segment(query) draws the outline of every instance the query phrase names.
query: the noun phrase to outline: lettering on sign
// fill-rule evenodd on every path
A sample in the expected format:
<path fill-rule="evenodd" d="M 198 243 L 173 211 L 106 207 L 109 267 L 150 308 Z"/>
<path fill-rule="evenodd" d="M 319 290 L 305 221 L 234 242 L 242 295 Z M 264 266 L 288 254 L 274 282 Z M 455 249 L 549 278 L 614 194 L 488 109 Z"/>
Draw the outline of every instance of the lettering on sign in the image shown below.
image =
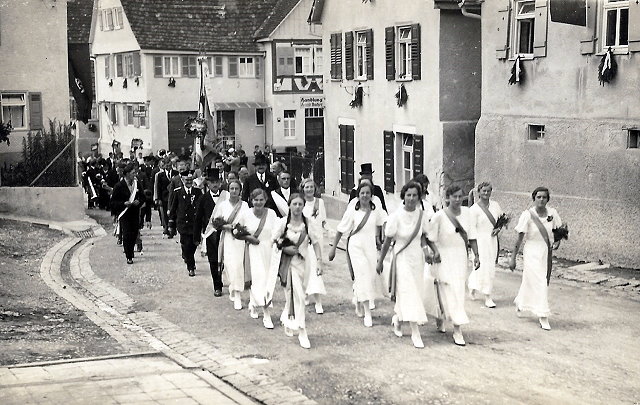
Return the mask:
<path fill-rule="evenodd" d="M 324 108 L 324 97 L 301 97 L 300 100 L 300 107 L 305 108 Z"/>
<path fill-rule="evenodd" d="M 138 110 L 134 110 L 133 112 L 133 116 L 136 117 L 146 117 L 147 115 L 147 111 L 145 110 L 140 111 Z"/>

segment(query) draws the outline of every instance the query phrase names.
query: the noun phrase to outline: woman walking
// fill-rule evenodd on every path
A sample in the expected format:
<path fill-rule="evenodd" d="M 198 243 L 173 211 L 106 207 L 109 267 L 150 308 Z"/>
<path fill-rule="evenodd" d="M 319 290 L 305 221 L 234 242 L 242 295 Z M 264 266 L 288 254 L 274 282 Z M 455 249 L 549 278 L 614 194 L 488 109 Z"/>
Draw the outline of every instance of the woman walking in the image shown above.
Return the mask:
<path fill-rule="evenodd" d="M 437 260 L 438 255 L 435 246 L 427 240 L 428 224 L 423 210 L 417 208 L 422 196 L 422 189 L 418 183 L 411 181 L 402 188 L 400 195 L 404 205 L 390 215 L 385 227 L 385 239 L 377 265 L 378 274 L 382 273 L 383 260 L 391 246 L 393 255 L 390 276 L 390 285 L 391 299 L 395 301 L 394 312 L 392 322 L 396 336 L 401 337 L 402 333 L 400 322 L 409 322 L 412 333 L 411 337 L 413 344 L 416 348 L 424 348 L 418 326 L 427 322 L 427 318 L 423 304 L 424 280 L 424 267 L 425 259 L 429 256 L 426 245 L 430 246 L 434 252 L 434 256 Z"/>
<path fill-rule="evenodd" d="M 276 247 L 271 263 L 272 267 L 277 268 L 278 274 L 285 289 L 286 302 L 281 317 L 286 336 L 293 336 L 293 331 L 299 331 L 298 337 L 300 346 L 307 349 L 311 347 L 306 329 L 305 314 L 305 302 L 306 280 L 310 272 L 322 275 L 320 248 L 318 241 L 318 235 L 308 226 L 308 222 L 302 213 L 305 202 L 304 198 L 298 193 L 294 193 L 290 196 L 289 205 L 289 213 L 287 217 L 279 220 L 274 228 L 273 237 Z"/>
<path fill-rule="evenodd" d="M 468 255 L 467 246 L 470 245 L 474 254 L 474 265 L 477 269 L 480 265 L 476 240 L 475 229 L 471 224 L 469 208 L 461 206 L 464 195 L 459 186 L 453 185 L 446 189 L 446 198 L 449 204 L 446 208 L 435 213 L 431 220 L 431 227 L 428 238 L 436 244 L 440 257 L 440 263 L 431 267 L 433 277 L 436 281 L 435 290 L 430 290 L 437 296 L 430 302 L 437 301 L 437 305 L 427 305 L 428 309 L 438 308 L 436 315 L 436 323 L 439 331 L 444 332 L 444 320 L 451 320 L 454 329 L 453 338 L 456 345 L 464 346 L 466 343 L 462 335 L 461 326 L 469 322 L 464 306 L 465 294 L 465 283 L 468 273 Z"/>
<path fill-rule="evenodd" d="M 352 207 L 348 207 L 336 229 L 336 235 L 328 257 L 331 262 L 335 257 L 336 247 L 344 233 L 348 235 L 347 244 L 347 262 L 353 283 L 354 300 L 357 316 L 364 317 L 364 327 L 372 327 L 371 307 L 375 307 L 374 300 L 380 296 L 377 286 L 376 260 L 377 250 L 382 246 L 381 239 L 382 227 L 387 218 L 386 213 L 372 202 L 373 187 L 367 182 L 361 182 L 357 189 L 357 203 Z"/>
<path fill-rule="evenodd" d="M 273 291 L 274 283 L 269 281 L 272 277 L 275 281 L 275 274 L 270 278 L 269 274 L 272 248 L 272 242 L 271 238 L 273 229 L 277 216 L 273 210 L 266 208 L 267 194 L 263 189 L 257 188 L 249 195 L 254 208 L 246 210 L 237 223 L 247 228 L 249 234 L 243 238 L 246 242 L 244 259 L 245 275 L 248 269 L 251 276 L 251 283 L 249 307 L 250 315 L 254 320 L 258 318 L 257 308 L 262 308 L 263 316 L 263 325 L 268 329 L 274 328 L 269 309 Z"/>
<path fill-rule="evenodd" d="M 533 191 L 532 196 L 534 206 L 522 213 L 515 229 L 518 233 L 518 237 L 510 259 L 510 269 L 514 270 L 516 266 L 516 256 L 524 239 L 526 241 L 523 251 L 524 266 L 521 286 L 515 300 L 516 312 L 529 311 L 538 316 L 541 328 L 545 330 L 551 330 L 548 319 L 550 312 L 548 301 L 548 287 L 551 270 L 552 251 L 559 247 L 560 241 L 554 241 L 553 230 L 561 226 L 562 222 L 558 213 L 554 208 L 546 207 L 551 195 L 546 187 L 538 187 Z"/>
<path fill-rule="evenodd" d="M 236 310 L 242 310 L 241 293 L 244 289 L 245 282 L 243 261 L 244 255 L 245 241 L 234 238 L 232 231 L 241 216 L 243 216 L 245 211 L 249 210 L 248 204 L 240 199 L 241 187 L 239 180 L 232 180 L 228 185 L 229 198 L 216 205 L 213 215 L 215 219 L 221 218 L 224 223 L 221 227 L 218 260 L 224 275 L 225 273 L 229 284 L 229 296 Z"/>
<path fill-rule="evenodd" d="M 315 183 L 312 179 L 308 178 L 302 181 L 300 187 L 302 191 L 305 202 L 303 210 L 303 214 L 307 220 L 309 226 L 318 237 L 318 243 L 321 250 L 324 242 L 323 233 L 324 226 L 327 218 L 324 202 L 321 198 L 315 196 L 317 188 Z M 315 312 L 321 315 L 324 311 L 321 296 L 326 295 L 326 291 L 323 278 L 314 272 L 310 272 L 308 280 L 306 292 L 307 296 L 307 302 L 315 302 Z M 323 257 L 320 254 L 319 258 Z"/>
<path fill-rule="evenodd" d="M 492 189 L 492 185 L 486 181 L 477 186 L 477 200 L 471 207 L 469 211 L 470 215 L 471 227 L 476 229 L 477 242 L 479 258 L 481 264 L 479 268 L 471 273 L 468 279 L 468 288 L 470 293 L 471 299 L 475 299 L 476 292 L 483 293 L 485 300 L 485 306 L 489 308 L 495 308 L 496 305 L 492 299 L 491 295 L 495 273 L 495 265 L 498 253 L 498 234 L 502 228 L 495 228 L 497 219 L 504 213 L 499 204 L 491 199 Z"/>

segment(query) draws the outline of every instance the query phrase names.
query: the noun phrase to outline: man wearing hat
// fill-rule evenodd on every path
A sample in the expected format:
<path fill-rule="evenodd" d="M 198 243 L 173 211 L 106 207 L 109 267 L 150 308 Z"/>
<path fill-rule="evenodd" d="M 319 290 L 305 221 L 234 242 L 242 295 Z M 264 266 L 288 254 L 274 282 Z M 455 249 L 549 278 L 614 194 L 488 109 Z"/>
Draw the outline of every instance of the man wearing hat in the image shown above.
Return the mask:
<path fill-rule="evenodd" d="M 187 266 L 187 269 L 191 277 L 195 276 L 195 259 L 196 245 L 194 241 L 194 227 L 196 211 L 200 197 L 202 196 L 202 190 L 193 187 L 193 171 L 185 170 L 179 174 L 184 185 L 173 190 L 173 196 L 170 203 L 169 218 L 169 226 L 171 235 L 175 234 L 176 228 L 180 236 L 180 241 L 182 252 L 182 256 Z"/>
<path fill-rule="evenodd" d="M 167 219 L 169 203 L 169 188 L 172 177 L 178 173 L 171 168 L 171 162 L 169 158 L 165 158 L 160 161 L 158 168 L 160 170 L 155 174 L 154 189 L 154 193 L 153 198 L 160 215 L 161 222 L 163 227 L 163 235 L 169 235 L 168 226 L 168 217 Z"/>
<path fill-rule="evenodd" d="M 218 266 L 218 258 L 219 232 L 213 226 L 211 222 L 213 218 L 212 214 L 217 203 L 225 198 L 226 191 L 220 189 L 222 184 L 218 168 L 211 168 L 206 171 L 205 180 L 206 189 L 197 206 L 194 224 L 193 236 L 195 244 L 197 245 L 204 241 L 208 260 L 213 281 L 214 292 L 214 296 L 219 297 L 222 295 L 222 289 L 223 285 L 222 281 L 221 272 Z"/>
<path fill-rule="evenodd" d="M 373 183 L 373 176 L 372 163 L 366 163 L 362 164 L 361 163 L 360 180 L 367 179 L 371 181 L 374 186 L 374 190 L 373 195 L 377 196 L 380 199 L 383 210 L 387 213 L 387 209 L 385 201 L 383 192 L 381 188 Z M 351 190 L 349 200 L 350 201 L 357 197 L 357 190 L 358 184 L 356 184 L 354 188 Z"/>
<path fill-rule="evenodd" d="M 252 191 L 258 188 L 261 188 L 266 191 L 267 195 L 270 195 L 270 191 L 278 187 L 277 179 L 273 176 L 274 175 L 266 170 L 269 165 L 266 156 L 260 154 L 256 156 L 254 163 L 256 172 L 248 177 L 247 178 L 243 187 L 242 194 L 242 200 L 246 202 L 251 206 L 251 202 L 249 201 L 249 197 Z"/>

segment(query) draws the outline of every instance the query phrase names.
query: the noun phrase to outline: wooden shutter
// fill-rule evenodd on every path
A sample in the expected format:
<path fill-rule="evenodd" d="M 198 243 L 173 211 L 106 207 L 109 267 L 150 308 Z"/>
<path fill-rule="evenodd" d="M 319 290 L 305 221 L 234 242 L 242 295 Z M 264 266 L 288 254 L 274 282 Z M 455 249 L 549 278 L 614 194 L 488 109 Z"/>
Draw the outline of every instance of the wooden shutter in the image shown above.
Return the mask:
<path fill-rule="evenodd" d="M 28 93 L 29 107 L 29 128 L 32 130 L 40 130 L 44 128 L 43 123 L 42 99 L 40 92 Z"/>
<path fill-rule="evenodd" d="M 596 43 L 597 35 L 596 37 L 597 22 L 596 18 L 597 14 L 597 0 L 587 0 L 586 17 L 586 27 L 584 28 L 585 32 L 580 46 L 581 54 L 591 54 L 595 53 Z"/>
<path fill-rule="evenodd" d="M 354 136 L 355 128 L 351 125 L 346 126 L 346 127 L 346 140 L 348 164 L 347 165 L 347 180 L 348 194 L 353 187 L 354 187 L 355 183 L 355 179 L 354 168 L 355 164 L 354 153 Z"/>
<path fill-rule="evenodd" d="M 133 75 L 136 76 L 141 76 L 141 59 L 140 52 L 135 52 L 132 54 L 133 62 Z"/>
<path fill-rule="evenodd" d="M 366 71 L 367 79 L 370 80 L 374 79 L 374 60 L 373 33 L 373 29 L 367 30 L 365 35 L 366 37 Z"/>
<path fill-rule="evenodd" d="M 115 55 L 116 61 L 116 77 L 123 77 L 123 55 L 121 54 L 117 54 Z"/>
<path fill-rule="evenodd" d="M 394 144 L 394 131 L 383 131 L 384 137 L 384 190 L 390 193 L 395 193 L 394 158 L 395 151 Z"/>
<path fill-rule="evenodd" d="M 162 56 L 154 56 L 154 77 L 162 77 L 163 75 L 163 63 Z"/>
<path fill-rule="evenodd" d="M 546 57 L 548 21 L 548 11 L 547 0 L 535 0 L 535 11 L 534 34 L 534 42 L 533 47 L 534 57 Z"/>
<path fill-rule="evenodd" d="M 498 18 L 496 22 L 496 27 L 498 34 L 496 35 L 497 39 L 496 58 L 501 59 L 507 59 L 509 55 L 509 48 L 510 50 L 509 41 L 510 13 L 510 0 L 502 0 L 502 6 L 498 10 Z"/>
<path fill-rule="evenodd" d="M 230 57 L 228 58 L 229 70 L 229 77 L 238 77 L 238 58 L 236 57 Z"/>
<path fill-rule="evenodd" d="M 336 36 L 336 76 L 337 79 L 342 79 L 342 66 L 343 62 L 342 39 L 342 33 L 337 33 Z"/>
<path fill-rule="evenodd" d="M 628 48 L 629 52 L 640 52 L 640 5 L 637 1 L 629 1 L 628 34 Z"/>
<path fill-rule="evenodd" d="M 423 173 L 424 169 L 423 160 L 424 162 L 424 139 L 422 135 L 414 135 L 413 150 L 413 175 L 414 177 L 418 175 Z"/>
<path fill-rule="evenodd" d="M 111 73 L 110 69 L 111 65 L 111 55 L 106 55 L 105 58 L 105 78 L 109 79 L 111 77 Z"/>
<path fill-rule="evenodd" d="M 277 76 L 291 76 L 295 74 L 294 69 L 294 65 L 293 61 L 294 55 L 294 48 L 286 46 L 288 47 L 278 47 L 277 50 L 276 57 L 278 61 L 278 67 Z"/>
<path fill-rule="evenodd" d="M 345 51 L 345 78 L 348 80 L 353 80 L 354 76 L 354 54 L 353 50 L 354 40 L 354 35 L 353 31 L 345 32 L 345 43 L 344 47 Z"/>
<path fill-rule="evenodd" d="M 395 80 L 395 27 L 385 27 L 385 55 L 386 77 L 387 80 Z"/>
<path fill-rule="evenodd" d="M 337 58 L 338 50 L 338 34 L 333 33 L 335 34 L 331 34 L 330 39 L 330 75 L 331 79 L 339 79 L 338 72 L 338 62 L 337 64 L 338 56 Z"/>
<path fill-rule="evenodd" d="M 413 80 L 421 80 L 421 42 L 420 33 L 421 33 L 419 24 L 413 24 L 411 27 L 411 55 L 412 77 Z"/>
<path fill-rule="evenodd" d="M 255 77 L 257 78 L 261 78 L 262 76 L 262 69 L 263 71 L 262 63 L 263 59 L 260 57 L 254 57 L 255 71 Z"/>
<path fill-rule="evenodd" d="M 104 31 L 103 13 L 102 12 L 98 12 L 98 19 L 101 32 L 102 31 Z"/>
<path fill-rule="evenodd" d="M 349 194 L 354 185 L 354 126 L 339 125 L 340 139 L 340 167 L 341 191 L 347 194 Z"/>
<path fill-rule="evenodd" d="M 122 29 L 124 25 L 123 12 L 123 11 L 122 7 L 119 7 L 115 9 L 115 14 L 114 18 L 115 18 L 120 29 Z"/>

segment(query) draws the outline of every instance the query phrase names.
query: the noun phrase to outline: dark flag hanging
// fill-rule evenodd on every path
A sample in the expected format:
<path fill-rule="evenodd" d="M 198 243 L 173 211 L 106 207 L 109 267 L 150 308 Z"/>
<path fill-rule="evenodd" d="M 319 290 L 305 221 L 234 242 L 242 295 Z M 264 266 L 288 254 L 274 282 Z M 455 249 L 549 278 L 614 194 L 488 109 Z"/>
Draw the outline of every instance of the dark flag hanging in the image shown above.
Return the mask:
<path fill-rule="evenodd" d="M 587 4 L 587 0 L 550 0 L 550 9 L 551 21 L 561 23 L 580 26 L 586 26 Z"/>
<path fill-rule="evenodd" d="M 77 119 L 86 124 L 91 117 L 91 100 L 88 94 L 88 90 L 83 82 L 80 78 L 74 65 L 74 60 L 70 57 L 68 61 L 69 67 L 68 65 L 69 84 L 71 91 L 77 105 Z"/>

